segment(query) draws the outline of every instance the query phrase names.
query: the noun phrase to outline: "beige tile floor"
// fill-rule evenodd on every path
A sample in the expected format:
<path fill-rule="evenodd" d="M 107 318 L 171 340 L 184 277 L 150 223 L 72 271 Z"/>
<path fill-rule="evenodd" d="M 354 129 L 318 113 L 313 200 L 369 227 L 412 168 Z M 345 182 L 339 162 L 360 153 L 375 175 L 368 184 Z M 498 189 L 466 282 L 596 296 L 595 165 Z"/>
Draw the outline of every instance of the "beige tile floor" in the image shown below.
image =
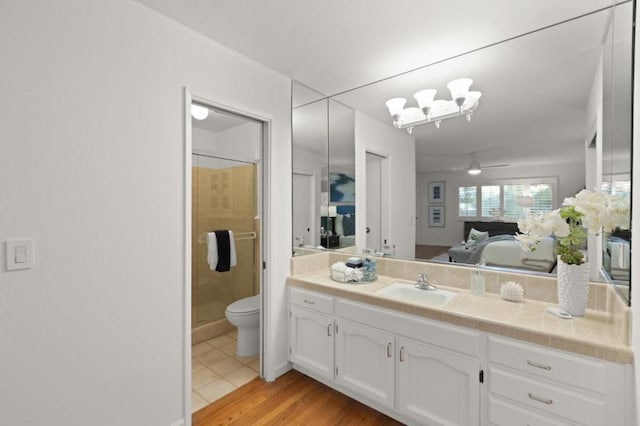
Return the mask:
<path fill-rule="evenodd" d="M 191 405 L 194 412 L 245 384 L 258 376 L 259 368 L 259 356 L 245 357 L 239 357 L 235 355 L 236 335 L 236 330 L 199 344 L 192 346 L 192 396 Z"/>

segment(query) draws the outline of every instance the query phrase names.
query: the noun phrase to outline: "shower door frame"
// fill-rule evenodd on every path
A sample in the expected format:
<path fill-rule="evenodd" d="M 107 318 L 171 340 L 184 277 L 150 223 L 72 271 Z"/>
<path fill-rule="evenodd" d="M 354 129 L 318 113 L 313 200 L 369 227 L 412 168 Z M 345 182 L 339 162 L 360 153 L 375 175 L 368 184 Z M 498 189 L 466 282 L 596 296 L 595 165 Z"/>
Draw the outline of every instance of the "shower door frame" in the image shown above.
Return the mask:
<path fill-rule="evenodd" d="M 185 336 L 184 359 L 184 417 L 186 426 L 191 426 L 191 296 L 192 221 L 192 128 L 191 105 L 194 101 L 203 105 L 242 116 L 262 124 L 262 137 L 260 151 L 260 158 L 257 164 L 257 209 L 260 220 L 260 229 L 257 236 L 260 240 L 260 256 L 256 260 L 262 265 L 259 276 L 260 300 L 260 313 L 259 376 L 265 378 L 265 366 L 271 354 L 267 349 L 265 334 L 269 334 L 269 310 L 268 305 L 269 291 L 267 267 L 269 263 L 269 254 L 266 249 L 270 233 L 268 215 L 269 210 L 268 200 L 269 176 L 268 169 L 271 140 L 272 118 L 248 111 L 240 109 L 191 94 L 186 86 L 184 90 L 185 99 L 184 110 L 185 127 L 184 156 L 184 245 L 183 249 L 184 279 L 183 287 L 184 307 L 184 330 Z"/>

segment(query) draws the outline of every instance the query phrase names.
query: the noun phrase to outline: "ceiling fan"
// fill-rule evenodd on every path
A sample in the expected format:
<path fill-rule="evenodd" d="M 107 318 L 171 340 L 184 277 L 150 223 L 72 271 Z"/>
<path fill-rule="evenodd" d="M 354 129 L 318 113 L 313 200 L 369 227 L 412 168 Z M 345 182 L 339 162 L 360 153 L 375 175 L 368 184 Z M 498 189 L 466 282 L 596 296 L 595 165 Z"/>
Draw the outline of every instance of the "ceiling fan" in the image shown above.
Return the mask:
<path fill-rule="evenodd" d="M 495 165 L 481 166 L 476 157 L 476 153 L 470 153 L 472 160 L 468 167 L 465 169 L 469 174 L 476 175 L 481 173 L 483 169 L 492 168 L 507 167 L 511 164 L 499 164 Z"/>

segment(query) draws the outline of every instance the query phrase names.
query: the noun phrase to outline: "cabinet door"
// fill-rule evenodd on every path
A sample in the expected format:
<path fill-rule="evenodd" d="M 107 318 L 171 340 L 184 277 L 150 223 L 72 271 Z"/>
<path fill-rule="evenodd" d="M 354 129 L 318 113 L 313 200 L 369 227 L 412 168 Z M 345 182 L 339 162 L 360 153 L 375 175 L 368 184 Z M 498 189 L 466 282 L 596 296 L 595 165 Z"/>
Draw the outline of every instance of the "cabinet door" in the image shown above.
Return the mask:
<path fill-rule="evenodd" d="M 397 369 L 397 409 L 405 415 L 422 424 L 437 425 L 479 425 L 480 388 L 479 377 L 480 365 L 478 361 L 438 349 L 431 346 L 400 338 L 396 343 L 399 347 Z"/>
<path fill-rule="evenodd" d="M 369 328 L 347 320 L 339 319 L 336 325 L 336 382 L 349 389 L 373 401 L 392 408 L 394 404 L 394 339 L 393 335 Z"/>
<path fill-rule="evenodd" d="M 303 367 L 324 378 L 333 379 L 334 355 L 333 317 L 291 306 L 290 311 L 290 353 L 289 360 L 296 365 Z"/>

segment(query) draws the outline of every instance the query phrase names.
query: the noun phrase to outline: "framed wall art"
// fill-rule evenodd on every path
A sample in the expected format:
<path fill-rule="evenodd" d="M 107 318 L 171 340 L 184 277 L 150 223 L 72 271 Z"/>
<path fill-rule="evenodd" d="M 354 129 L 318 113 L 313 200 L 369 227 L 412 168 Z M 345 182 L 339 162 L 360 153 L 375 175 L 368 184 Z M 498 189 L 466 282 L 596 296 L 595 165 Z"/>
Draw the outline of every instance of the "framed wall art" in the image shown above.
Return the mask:
<path fill-rule="evenodd" d="M 429 214 L 428 221 L 428 227 L 445 227 L 445 206 L 428 206 L 428 213 Z"/>
<path fill-rule="evenodd" d="M 429 192 L 428 201 L 430 203 L 445 203 L 445 182 L 428 182 L 428 188 Z"/>

